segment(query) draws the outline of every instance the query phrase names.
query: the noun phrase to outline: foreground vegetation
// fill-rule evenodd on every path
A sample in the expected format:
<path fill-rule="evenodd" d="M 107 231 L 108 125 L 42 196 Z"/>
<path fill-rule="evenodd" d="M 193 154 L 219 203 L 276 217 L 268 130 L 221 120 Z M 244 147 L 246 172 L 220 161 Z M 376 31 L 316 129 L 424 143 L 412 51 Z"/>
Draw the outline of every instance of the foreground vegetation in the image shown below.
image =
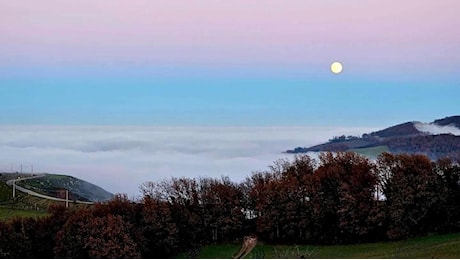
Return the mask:
<path fill-rule="evenodd" d="M 34 210 L 24 210 L 15 208 L 5 207 L 0 207 L 0 221 L 10 220 L 14 218 L 21 217 L 40 217 L 49 215 L 46 212 Z"/>
<path fill-rule="evenodd" d="M 206 246 L 238 241 L 248 234 L 255 235 L 268 245 L 261 245 L 253 251 L 256 257 L 277 257 L 283 254 L 284 247 L 269 247 L 268 244 L 315 244 L 315 250 L 304 247 L 297 248 L 304 256 L 329 257 L 353 256 L 360 257 L 393 257 L 395 253 L 410 252 L 411 238 L 424 236 L 431 233 L 452 233 L 460 231 L 460 165 L 451 159 L 442 159 L 432 163 L 426 156 L 382 153 L 375 162 L 353 152 L 322 153 L 317 161 L 307 156 L 299 156 L 293 161 L 282 160 L 274 163 L 267 171 L 254 173 L 241 183 L 233 183 L 227 176 L 221 179 L 205 178 L 196 179 L 174 178 L 160 182 L 147 182 L 140 187 L 143 193 L 141 201 L 135 203 L 120 195 L 106 203 L 67 209 L 61 206 L 51 206 L 48 216 L 37 218 L 17 218 L 0 223 L 0 256 L 12 258 L 164 258 L 173 257 L 182 252 L 185 257 L 206 256 Z M 458 236 L 454 241 L 433 245 L 453 254 L 457 254 Z M 430 257 L 433 251 L 420 250 L 414 250 L 426 257 Z M 403 242 L 373 244 L 361 244 L 382 241 L 407 241 Z M 441 236 L 432 238 L 436 242 L 442 240 Z M 347 244 L 360 244 L 355 246 L 340 246 Z"/>
<path fill-rule="evenodd" d="M 356 258 L 364 259 L 367 258 L 447 258 L 460 258 L 460 233 L 453 233 L 455 234 L 433 235 L 392 242 L 367 243 L 347 245 L 320 246 L 304 245 L 297 246 L 279 245 L 268 245 L 259 243 L 254 249 L 246 258 L 298 258 L 302 257 L 307 258 L 326 258 L 330 259 L 343 258 L 351 259 Z M 198 258 L 207 259 L 216 259 L 229 258 L 238 251 L 240 244 L 224 244 L 222 245 L 213 245 L 205 247 L 198 253 Z"/>

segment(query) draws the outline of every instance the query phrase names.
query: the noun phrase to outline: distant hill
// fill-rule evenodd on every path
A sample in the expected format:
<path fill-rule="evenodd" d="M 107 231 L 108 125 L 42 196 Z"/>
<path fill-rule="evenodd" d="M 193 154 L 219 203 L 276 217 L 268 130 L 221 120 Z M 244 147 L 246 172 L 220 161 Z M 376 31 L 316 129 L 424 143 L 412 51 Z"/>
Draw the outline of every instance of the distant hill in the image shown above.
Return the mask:
<path fill-rule="evenodd" d="M 419 122 L 407 122 L 402 124 L 401 124 L 387 128 L 386 129 L 371 133 L 370 135 L 373 136 L 383 138 L 387 137 L 410 136 L 416 135 L 420 134 L 420 131 L 415 127 L 415 123 L 421 123 Z"/>
<path fill-rule="evenodd" d="M 433 123 L 433 124 L 441 126 L 449 126 L 447 125 L 458 127 L 456 128 L 460 128 L 460 116 L 450 116 L 452 117 L 448 117 L 441 119 L 435 120 Z"/>
<path fill-rule="evenodd" d="M 360 137 L 347 136 L 333 137 L 329 142 L 309 147 L 298 147 L 292 150 L 285 151 L 287 153 L 299 153 L 329 151 L 347 151 L 351 150 L 359 152 L 362 151 L 388 151 L 394 153 L 415 153 L 424 154 L 434 160 L 443 157 L 453 157 L 458 158 L 460 155 L 460 116 L 453 116 L 439 119 L 427 124 L 416 121 L 403 123 L 378 131 L 364 134 Z"/>
<path fill-rule="evenodd" d="M 65 191 L 69 190 L 69 200 L 76 200 L 94 202 L 98 202 L 110 200 L 114 195 L 98 186 L 83 180 L 71 176 L 54 174 L 46 174 L 42 177 L 34 179 L 29 179 L 17 182 L 17 185 L 42 194 L 54 197 L 65 198 Z M 23 177 L 33 176 L 29 174 L 2 173 L 2 178 L 5 182 L 9 178 L 17 178 L 16 175 Z"/>

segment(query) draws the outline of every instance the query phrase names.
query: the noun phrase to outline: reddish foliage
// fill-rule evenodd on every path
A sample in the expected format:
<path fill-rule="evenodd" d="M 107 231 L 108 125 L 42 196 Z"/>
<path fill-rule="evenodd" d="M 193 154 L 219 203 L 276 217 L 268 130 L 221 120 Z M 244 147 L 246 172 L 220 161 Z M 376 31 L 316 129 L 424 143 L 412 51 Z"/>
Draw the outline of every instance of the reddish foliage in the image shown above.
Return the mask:
<path fill-rule="evenodd" d="M 160 258 L 173 257 L 179 252 L 185 252 L 190 257 L 196 256 L 198 248 L 206 244 L 238 239 L 253 232 L 262 240 L 271 242 L 294 243 L 350 243 L 390 238 L 395 239 L 436 231 L 451 231 L 460 229 L 460 166 L 449 159 L 443 159 L 433 163 L 424 155 L 382 154 L 375 163 L 352 152 L 322 153 L 318 162 L 305 155 L 296 157 L 293 161 L 279 160 L 267 171 L 254 173 L 241 184 L 234 183 L 225 177 L 221 179 L 205 178 L 198 179 L 176 178 L 157 183 L 146 183 L 141 188 L 144 195 L 141 203 L 134 203 L 121 194 L 106 203 L 80 208 L 67 209 L 61 206 L 49 207 L 50 216 L 38 219 L 14 219 L 8 223 L 0 222 L 0 256 L 14 258 Z"/>

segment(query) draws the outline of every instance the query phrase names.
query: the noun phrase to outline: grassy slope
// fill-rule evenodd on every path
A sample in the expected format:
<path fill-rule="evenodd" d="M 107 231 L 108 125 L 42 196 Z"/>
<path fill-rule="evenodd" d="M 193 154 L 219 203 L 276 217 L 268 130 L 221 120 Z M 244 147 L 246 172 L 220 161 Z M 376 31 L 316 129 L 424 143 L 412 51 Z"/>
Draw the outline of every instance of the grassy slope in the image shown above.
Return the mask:
<path fill-rule="evenodd" d="M 351 149 L 349 150 L 369 157 L 376 158 L 382 153 L 384 152 L 388 152 L 390 151 L 388 147 L 386 146 L 375 146 L 377 147 L 361 148 Z"/>
<path fill-rule="evenodd" d="M 16 217 L 37 217 L 46 216 L 47 214 L 46 212 L 34 210 L 26 210 L 11 208 L 4 207 L 0 207 L 0 221 L 3 221 L 12 219 Z"/>
<path fill-rule="evenodd" d="M 12 188 L 2 181 L 0 181 L 0 205 L 2 205 L 0 208 L 0 221 L 8 220 L 17 217 L 37 217 L 46 215 L 46 213 L 42 211 L 18 209 L 17 207 L 25 207 L 23 200 L 23 194 L 18 192 L 18 196 L 22 196 L 13 204 L 12 195 Z"/>
<path fill-rule="evenodd" d="M 64 204 L 61 202 L 57 202 L 39 198 L 29 195 L 23 193 L 19 191 L 16 192 L 16 199 L 13 200 L 12 195 L 12 188 L 5 183 L 4 181 L 0 181 L 0 221 L 11 219 L 15 217 L 35 217 L 46 216 L 48 207 L 53 204 Z M 69 207 L 77 206 L 70 202 Z"/>
<path fill-rule="evenodd" d="M 257 245 L 255 249 L 245 258 L 299 258 L 302 254 L 309 258 L 460 258 L 460 232 L 455 234 L 439 235 L 434 235 L 406 240 L 397 242 L 386 242 L 367 244 L 346 245 L 334 246 L 300 246 L 298 247 L 282 245 L 277 246 L 271 245 Z M 229 258 L 239 250 L 240 245 L 234 244 L 229 244 L 225 245 L 217 245 L 209 246 L 203 249 L 198 256 L 198 258 Z"/>
<path fill-rule="evenodd" d="M 39 193 L 51 196 L 56 196 L 54 192 L 58 189 L 68 189 L 72 200 L 74 199 L 79 200 L 100 201 L 104 201 L 109 200 L 112 196 L 110 193 L 104 190 L 100 187 L 93 184 L 77 178 L 70 176 L 66 175 L 54 174 L 47 174 L 41 178 L 25 180 L 19 184 L 24 187 L 32 190 Z"/>

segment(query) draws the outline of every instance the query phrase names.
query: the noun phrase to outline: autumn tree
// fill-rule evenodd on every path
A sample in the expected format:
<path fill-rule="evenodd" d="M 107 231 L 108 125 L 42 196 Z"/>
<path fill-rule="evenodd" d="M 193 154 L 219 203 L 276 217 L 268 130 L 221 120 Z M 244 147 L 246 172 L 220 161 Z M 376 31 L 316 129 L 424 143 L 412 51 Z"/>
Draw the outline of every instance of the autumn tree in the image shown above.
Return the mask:
<path fill-rule="evenodd" d="M 85 240 L 88 238 L 90 231 L 86 229 L 92 229 L 87 225 L 93 217 L 89 209 L 80 209 L 77 214 L 73 214 L 69 217 L 61 230 L 57 233 L 56 238 L 56 244 L 54 250 L 56 258 L 89 258 L 89 254 L 87 248 Z"/>
<path fill-rule="evenodd" d="M 283 233 L 282 239 L 288 241 L 297 243 L 310 242 L 312 238 L 311 230 L 312 224 L 312 211 L 311 198 L 313 197 L 314 185 L 314 179 L 313 175 L 316 167 L 316 161 L 306 155 L 296 156 L 293 161 L 286 165 L 281 173 L 281 177 L 279 181 L 281 193 L 283 194 L 284 198 L 282 202 L 284 213 L 281 218 L 281 222 Z"/>
<path fill-rule="evenodd" d="M 119 215 L 112 215 L 110 214 L 103 217 L 98 217 L 92 218 L 88 225 L 88 236 L 84 238 L 85 240 L 85 248 L 88 252 L 89 258 L 140 258 L 141 256 L 134 238 L 129 236 L 132 225 L 123 220 L 123 218 Z"/>
<path fill-rule="evenodd" d="M 180 251 L 186 251 L 189 256 L 193 256 L 196 255 L 197 251 L 207 240 L 200 212 L 200 201 L 199 186 L 196 179 L 180 178 L 173 178 L 170 180 L 165 180 L 159 183 L 148 182 L 142 185 L 141 189 L 144 195 L 159 200 L 169 203 L 170 215 L 176 226 L 177 231 L 178 243 L 180 246 Z"/>
<path fill-rule="evenodd" d="M 35 219 L 31 218 L 19 218 L 17 217 L 7 223 L 3 222 L 0 222 L 0 256 L 3 258 L 34 258 L 34 252 L 36 248 L 37 242 L 35 238 L 35 232 L 36 223 Z"/>
<path fill-rule="evenodd" d="M 441 227 L 443 230 L 450 231 L 456 231 L 460 230 L 460 204 L 459 206 L 460 198 L 460 168 L 459 164 L 454 162 L 451 158 L 442 158 L 437 160 L 434 166 L 434 171 L 440 176 L 442 183 L 442 187 L 443 189 L 439 192 L 443 194 L 442 199 L 442 207 L 441 212 L 439 217 L 439 221 L 444 220 Z"/>
<path fill-rule="evenodd" d="M 315 192 L 313 198 L 313 207 L 315 226 L 315 233 L 320 241 L 327 243 L 337 243 L 343 241 L 351 242 L 360 240 L 371 236 L 376 225 L 376 213 L 377 201 L 375 197 L 377 184 L 377 175 L 374 169 L 376 167 L 365 157 L 352 152 L 338 152 L 334 153 L 328 152 L 319 154 L 320 164 L 315 173 Z"/>
<path fill-rule="evenodd" d="M 5 221 L 0 221 L 0 257 L 3 258 L 20 258 L 20 256 L 17 256 L 16 253 L 18 250 L 16 240 L 17 236 L 13 230 L 12 226 L 7 223 L 3 222 Z"/>
<path fill-rule="evenodd" d="M 142 233 L 142 237 L 144 238 L 140 244 L 140 248 L 143 258 L 168 258 L 174 256 L 180 247 L 178 234 L 178 228 L 171 215 L 170 205 L 167 202 L 152 198 L 146 194 L 142 201 L 143 206 L 142 208 L 140 229 Z"/>
<path fill-rule="evenodd" d="M 257 216 L 256 223 L 257 227 L 257 231 L 263 238 L 275 241 L 282 241 L 299 242 L 308 240 L 311 236 L 309 231 L 311 223 L 311 210 L 310 199 L 312 195 L 312 175 L 314 171 L 315 163 L 309 156 L 297 156 L 293 161 L 285 160 L 281 160 L 275 161 L 268 171 L 254 173 L 251 177 L 246 180 L 246 186 L 250 187 L 249 191 L 252 208 Z"/>
<path fill-rule="evenodd" d="M 80 209 L 69 217 L 62 229 L 57 234 L 57 239 L 55 249 L 54 249 L 56 257 L 61 258 L 140 258 L 139 251 L 133 237 L 129 237 L 131 224 L 123 220 L 122 216 L 109 214 L 105 216 L 94 216 L 90 209 Z"/>
<path fill-rule="evenodd" d="M 280 220 L 282 212 L 280 208 L 281 204 L 280 202 L 282 194 L 278 189 L 279 186 L 275 177 L 272 173 L 268 172 L 253 173 L 251 177 L 252 187 L 250 193 L 251 199 L 253 202 L 254 206 L 253 210 L 257 216 L 256 221 L 256 231 L 263 239 L 272 240 L 280 239 L 281 226 Z"/>
<path fill-rule="evenodd" d="M 240 237 L 244 221 L 244 215 L 242 202 L 243 196 L 240 186 L 230 181 L 229 177 L 222 177 L 221 179 L 203 178 L 199 180 L 199 208 L 200 206 L 203 227 L 211 242 L 230 240 Z"/>
<path fill-rule="evenodd" d="M 441 201 L 439 192 L 442 188 L 438 175 L 432 170 L 432 166 L 429 158 L 423 155 L 415 155 L 401 154 L 395 155 L 388 153 L 384 153 L 378 159 L 379 171 L 384 172 L 386 177 L 383 193 L 386 199 L 385 204 L 387 211 L 387 219 L 389 223 L 387 234 L 390 239 L 399 239 L 414 235 L 421 234 L 436 225 L 435 221 L 431 216 L 436 213 L 438 204 Z"/>

